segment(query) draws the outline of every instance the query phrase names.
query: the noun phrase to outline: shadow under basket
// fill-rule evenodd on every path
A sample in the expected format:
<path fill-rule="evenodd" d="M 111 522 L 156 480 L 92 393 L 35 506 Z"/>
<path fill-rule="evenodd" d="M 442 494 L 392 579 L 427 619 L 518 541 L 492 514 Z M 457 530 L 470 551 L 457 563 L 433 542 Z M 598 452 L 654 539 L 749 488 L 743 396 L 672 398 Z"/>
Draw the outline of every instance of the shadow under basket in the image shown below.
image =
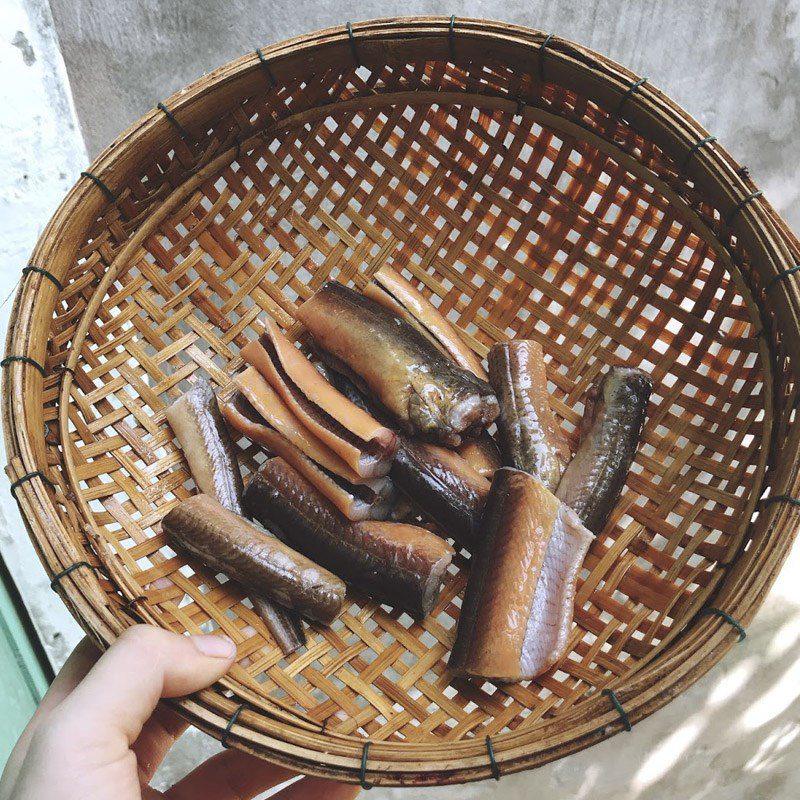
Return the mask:
<path fill-rule="evenodd" d="M 104 646 L 136 621 L 192 633 L 221 629 L 238 643 L 240 660 L 219 685 L 174 703 L 191 722 L 230 745 L 304 772 L 373 785 L 434 785 L 496 777 L 560 758 L 630 727 L 692 684 L 736 644 L 777 574 L 796 530 L 798 482 L 798 242 L 741 168 L 709 133 L 646 80 L 574 42 L 504 23 L 439 17 L 373 21 L 331 29 L 265 48 L 222 67 L 162 103 L 107 148 L 73 187 L 43 234 L 22 277 L 7 338 L 3 394 L 8 473 L 30 533 L 55 587 L 86 631 Z M 361 288 L 384 263 L 402 271 L 453 321 L 481 357 L 493 342 L 511 337 L 533 338 L 544 347 L 555 413 L 573 440 L 587 387 L 608 363 L 641 367 L 652 375 L 655 388 L 640 449 L 618 508 L 589 551 L 578 587 L 570 652 L 564 663 L 534 681 L 503 686 L 452 678 L 447 666 L 465 581 L 466 557 L 456 557 L 434 613 L 420 622 L 352 591 L 347 609 L 331 628 L 310 627 L 308 648 L 285 659 L 238 588 L 168 548 L 159 520 L 194 487 L 165 419 L 164 408 L 204 372 L 222 386 L 241 365 L 238 352 L 267 313 L 294 336 L 297 305 L 329 278 Z M 250 473 L 265 455 L 242 440 L 241 464 Z"/>

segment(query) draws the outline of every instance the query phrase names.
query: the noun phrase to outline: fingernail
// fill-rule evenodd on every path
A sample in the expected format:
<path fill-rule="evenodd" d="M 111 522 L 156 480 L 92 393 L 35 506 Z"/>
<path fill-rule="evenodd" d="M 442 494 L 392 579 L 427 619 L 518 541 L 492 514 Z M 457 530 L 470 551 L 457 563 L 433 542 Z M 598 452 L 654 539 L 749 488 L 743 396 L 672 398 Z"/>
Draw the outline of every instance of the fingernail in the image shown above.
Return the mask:
<path fill-rule="evenodd" d="M 236 645 L 229 637 L 222 635 L 196 635 L 191 637 L 195 647 L 202 655 L 214 658 L 229 659 L 235 656 L 236 650 Z"/>

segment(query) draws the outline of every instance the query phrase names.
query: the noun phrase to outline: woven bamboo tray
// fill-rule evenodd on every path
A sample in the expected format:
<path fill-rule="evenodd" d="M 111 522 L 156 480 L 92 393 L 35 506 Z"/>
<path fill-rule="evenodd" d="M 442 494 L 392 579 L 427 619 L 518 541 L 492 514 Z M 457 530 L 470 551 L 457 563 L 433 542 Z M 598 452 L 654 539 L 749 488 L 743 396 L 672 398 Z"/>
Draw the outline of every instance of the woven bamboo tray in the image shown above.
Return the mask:
<path fill-rule="evenodd" d="M 763 600 L 792 542 L 797 520 L 799 426 L 796 421 L 800 252 L 796 240 L 740 167 L 709 133 L 646 80 L 574 42 L 504 23 L 448 18 L 413 18 L 344 25 L 263 49 L 221 68 L 160 104 L 110 146 L 73 187 L 43 234 L 22 277 L 8 332 L 3 394 L 8 473 L 31 536 L 56 588 L 84 628 L 104 646 L 137 620 L 182 632 L 221 629 L 238 643 L 240 661 L 221 684 L 177 703 L 192 723 L 232 745 L 308 773 L 385 785 L 455 783 L 519 771 L 587 747 L 652 713 L 704 674 L 733 646 Z M 202 370 L 221 386 L 242 363 L 237 354 L 265 311 L 292 333 L 296 305 L 330 277 L 361 287 L 383 263 L 400 268 L 458 324 L 477 354 L 504 337 L 534 337 L 546 350 L 555 410 L 570 435 L 581 417 L 583 392 L 606 363 L 627 363 L 650 371 L 655 385 L 644 440 L 619 507 L 589 553 L 577 595 L 572 652 L 564 663 L 535 682 L 501 686 L 451 679 L 446 666 L 465 580 L 465 559 L 457 558 L 434 614 L 420 623 L 352 592 L 352 604 L 332 628 L 311 628 L 308 649 L 285 660 L 237 589 L 167 548 L 158 521 L 192 489 L 189 474 L 164 419 L 164 409 Z M 264 455 L 249 446 L 241 459 L 250 471 Z"/>

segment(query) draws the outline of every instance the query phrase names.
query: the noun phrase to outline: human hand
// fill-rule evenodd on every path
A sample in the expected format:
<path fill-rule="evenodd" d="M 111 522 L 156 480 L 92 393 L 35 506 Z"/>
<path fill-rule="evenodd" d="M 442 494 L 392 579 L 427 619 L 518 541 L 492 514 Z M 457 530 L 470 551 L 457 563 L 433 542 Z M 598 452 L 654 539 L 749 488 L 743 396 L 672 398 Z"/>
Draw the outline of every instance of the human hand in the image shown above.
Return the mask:
<path fill-rule="evenodd" d="M 209 686 L 227 672 L 235 658 L 235 647 L 228 637 L 208 636 L 186 637 L 141 624 L 128 630 L 102 656 L 87 638 L 73 652 L 14 748 L 0 780 L 0 800 L 223 800 L 249 800 L 297 774 L 233 749 L 213 756 L 163 794 L 148 785 L 161 761 L 189 724 L 158 700 L 185 695 Z M 307 776 L 273 796 L 278 800 L 302 800 L 306 799 L 351 800 L 359 793 L 358 787 Z"/>

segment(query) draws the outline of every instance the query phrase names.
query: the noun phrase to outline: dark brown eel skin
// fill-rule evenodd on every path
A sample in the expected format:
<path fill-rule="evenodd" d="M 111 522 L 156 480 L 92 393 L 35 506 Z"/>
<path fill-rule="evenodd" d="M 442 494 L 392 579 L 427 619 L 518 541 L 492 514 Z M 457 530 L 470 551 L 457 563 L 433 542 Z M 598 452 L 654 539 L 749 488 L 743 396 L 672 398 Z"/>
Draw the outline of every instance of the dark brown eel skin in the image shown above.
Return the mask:
<path fill-rule="evenodd" d="M 500 413 L 497 421 L 499 442 L 505 465 L 526 471 L 538 478 L 550 491 L 554 490 L 570 458 L 569 446 L 551 409 L 542 347 L 533 340 L 516 340 L 495 344 L 490 350 L 488 359 L 490 379 L 500 404 Z"/>
<path fill-rule="evenodd" d="M 482 513 L 490 487 L 490 481 L 482 476 L 455 452 L 433 444 L 402 437 L 390 473 L 393 481 L 419 508 L 425 512 L 450 536 L 461 546 L 471 551 L 474 547 Z"/>
<path fill-rule="evenodd" d="M 332 365 L 343 364 L 357 378 L 359 387 L 364 388 L 390 412 L 403 430 L 454 447 L 473 437 L 496 418 L 499 409 L 493 390 L 488 383 L 454 363 L 418 330 L 375 301 L 338 283 L 328 282 L 298 309 L 297 316 L 313 338 L 315 346 L 334 358 Z"/>
<path fill-rule="evenodd" d="M 262 620 L 280 648 L 284 655 L 289 655 L 307 644 L 307 637 L 301 617 L 296 611 L 292 611 L 255 594 L 251 594 L 250 597 L 255 611 Z"/>
<path fill-rule="evenodd" d="M 580 441 L 576 454 L 565 470 L 556 491 L 556 496 L 575 511 L 583 523 L 592 533 L 597 534 L 603 529 L 622 491 L 638 447 L 652 390 L 652 379 L 638 368 L 612 367 L 592 385 L 586 396 L 584 416 L 580 428 Z"/>
<path fill-rule="evenodd" d="M 235 445 L 223 420 L 217 399 L 209 381 L 202 378 L 167 409 L 166 416 L 180 443 L 198 490 L 215 498 L 226 508 L 238 514 L 242 514 L 241 501 L 243 486 Z M 264 598 L 253 596 L 254 606 L 258 600 L 258 613 L 284 654 L 292 653 L 306 642 L 299 615 Z"/>
<path fill-rule="evenodd" d="M 438 599 L 443 577 L 454 553 L 452 547 L 430 531 L 412 525 L 379 521 L 350 522 L 301 475 L 281 458 L 274 458 L 267 461 L 248 483 L 244 495 L 244 505 L 248 514 L 272 529 L 290 545 L 319 563 L 334 571 L 349 583 L 378 600 L 406 610 L 415 615 L 428 615 Z"/>
<path fill-rule="evenodd" d="M 202 563 L 234 579 L 250 592 L 277 602 L 323 624 L 330 624 L 341 611 L 345 600 L 345 585 L 338 577 L 280 541 L 222 506 L 210 496 L 201 494 L 186 499 L 173 508 L 163 519 L 162 526 L 170 541 L 199 559 Z"/>

